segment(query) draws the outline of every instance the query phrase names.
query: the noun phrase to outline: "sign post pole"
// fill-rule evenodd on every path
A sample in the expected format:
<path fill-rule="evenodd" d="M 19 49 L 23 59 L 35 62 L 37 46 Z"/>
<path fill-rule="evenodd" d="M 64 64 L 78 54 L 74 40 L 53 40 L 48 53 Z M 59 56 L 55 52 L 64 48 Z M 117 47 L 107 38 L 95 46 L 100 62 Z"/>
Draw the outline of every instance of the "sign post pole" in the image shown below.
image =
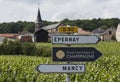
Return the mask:
<path fill-rule="evenodd" d="M 67 73 L 66 82 L 70 82 L 70 73 Z M 72 45 L 68 44 L 66 45 L 69 47 Z M 67 64 L 70 64 L 70 62 L 67 62 Z M 68 35 L 70 34 L 69 32 Z"/>
<path fill-rule="evenodd" d="M 70 82 L 70 73 L 68 73 L 66 78 L 66 82 Z"/>
<path fill-rule="evenodd" d="M 67 73 L 66 82 L 70 82 L 70 73 Z M 67 62 L 67 64 L 70 64 L 70 62 Z"/>

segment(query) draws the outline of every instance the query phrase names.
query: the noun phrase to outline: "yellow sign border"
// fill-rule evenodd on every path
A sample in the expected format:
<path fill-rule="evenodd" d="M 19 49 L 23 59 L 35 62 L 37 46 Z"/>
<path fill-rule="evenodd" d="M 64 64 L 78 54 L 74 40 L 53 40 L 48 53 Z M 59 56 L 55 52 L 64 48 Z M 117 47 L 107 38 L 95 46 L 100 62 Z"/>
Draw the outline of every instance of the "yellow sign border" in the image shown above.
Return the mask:
<path fill-rule="evenodd" d="M 72 26 L 68 27 L 64 26 L 59 26 L 58 28 L 58 32 L 61 33 L 78 33 L 78 27 L 76 26 Z"/>

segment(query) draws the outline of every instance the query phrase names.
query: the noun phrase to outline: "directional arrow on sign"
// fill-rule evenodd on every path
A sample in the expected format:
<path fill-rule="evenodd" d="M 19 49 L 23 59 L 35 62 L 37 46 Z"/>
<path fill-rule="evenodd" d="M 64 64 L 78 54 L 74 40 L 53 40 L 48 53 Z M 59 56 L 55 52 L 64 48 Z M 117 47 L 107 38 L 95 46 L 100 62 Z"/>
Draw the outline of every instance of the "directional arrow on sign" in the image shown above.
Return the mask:
<path fill-rule="evenodd" d="M 76 73 L 85 72 L 85 65 L 83 64 L 77 65 L 79 64 L 68 64 L 70 65 L 64 64 L 58 64 L 60 65 L 52 64 L 42 64 L 38 66 L 37 69 L 39 72 L 44 73 Z"/>
<path fill-rule="evenodd" d="M 66 62 L 74 62 L 72 61 L 77 62 L 91 62 L 97 60 L 101 55 L 102 57 L 102 53 L 100 52 L 96 49 L 92 47 L 53 47 L 52 51 L 53 61 Z"/>
<path fill-rule="evenodd" d="M 100 40 L 100 38 L 98 36 L 94 35 L 53 35 L 52 38 L 52 43 L 55 44 L 95 44 L 99 42 Z"/>

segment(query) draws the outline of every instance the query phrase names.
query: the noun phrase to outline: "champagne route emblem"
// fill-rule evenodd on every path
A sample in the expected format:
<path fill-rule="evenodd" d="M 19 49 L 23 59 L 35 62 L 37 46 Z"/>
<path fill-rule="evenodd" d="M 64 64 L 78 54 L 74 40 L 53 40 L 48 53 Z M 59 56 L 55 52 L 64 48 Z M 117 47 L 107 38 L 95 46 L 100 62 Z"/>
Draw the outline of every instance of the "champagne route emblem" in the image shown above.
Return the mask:
<path fill-rule="evenodd" d="M 62 50 L 58 50 L 56 53 L 56 57 L 59 59 L 63 59 L 65 55 L 64 51 Z"/>
<path fill-rule="evenodd" d="M 102 53 L 97 50 L 96 48 L 92 47 L 53 47 L 52 52 L 53 56 L 52 54 L 53 58 L 53 61 L 68 62 L 92 62 L 96 60 L 101 56 L 102 56 Z"/>

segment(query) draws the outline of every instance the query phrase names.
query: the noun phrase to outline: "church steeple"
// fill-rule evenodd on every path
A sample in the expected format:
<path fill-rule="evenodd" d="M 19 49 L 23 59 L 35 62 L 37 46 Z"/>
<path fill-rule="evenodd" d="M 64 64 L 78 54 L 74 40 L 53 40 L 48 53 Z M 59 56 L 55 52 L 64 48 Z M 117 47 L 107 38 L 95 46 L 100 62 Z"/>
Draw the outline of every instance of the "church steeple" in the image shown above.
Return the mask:
<path fill-rule="evenodd" d="M 43 24 L 40 11 L 40 8 L 38 6 L 38 11 L 37 15 L 36 24 L 35 31 L 39 30 L 42 26 L 43 28 Z"/>
<path fill-rule="evenodd" d="M 36 21 L 37 23 L 42 22 L 40 11 L 39 7 L 38 9 L 37 20 Z"/>

